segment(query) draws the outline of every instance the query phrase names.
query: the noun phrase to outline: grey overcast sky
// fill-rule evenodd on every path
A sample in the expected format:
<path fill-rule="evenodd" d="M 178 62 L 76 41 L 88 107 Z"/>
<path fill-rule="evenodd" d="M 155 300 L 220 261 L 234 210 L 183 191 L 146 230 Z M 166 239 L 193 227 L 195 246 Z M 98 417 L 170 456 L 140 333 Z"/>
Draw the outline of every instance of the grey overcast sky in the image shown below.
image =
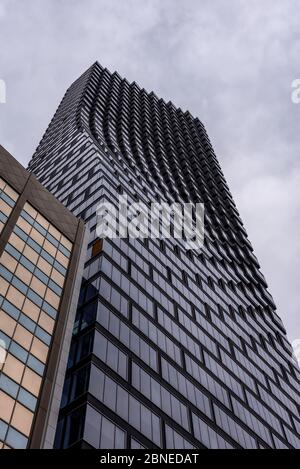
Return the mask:
<path fill-rule="evenodd" d="M 97 60 L 112 71 L 116 70 L 122 75 L 181 107 L 189 110 L 204 122 L 269 285 L 291 340 L 300 338 L 300 322 L 299 317 L 300 295 L 299 273 L 300 269 L 300 165 L 299 161 L 300 139 L 299 128 L 300 106 L 291 102 L 291 82 L 300 76 L 300 0 L 109 0 L 0 0 L 0 78 L 6 81 L 8 102 L 0 105 L 0 142 L 25 166 L 31 156 L 68 86 L 88 67 Z"/>

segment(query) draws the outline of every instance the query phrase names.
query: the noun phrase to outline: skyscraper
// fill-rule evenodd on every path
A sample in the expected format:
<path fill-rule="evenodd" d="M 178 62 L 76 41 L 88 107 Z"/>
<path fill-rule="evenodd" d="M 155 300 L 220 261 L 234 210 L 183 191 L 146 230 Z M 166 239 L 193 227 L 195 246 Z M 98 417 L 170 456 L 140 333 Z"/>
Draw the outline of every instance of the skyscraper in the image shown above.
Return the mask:
<path fill-rule="evenodd" d="M 203 125 L 197 118 L 120 77 L 95 63 L 67 91 L 28 167 L 48 189 L 76 215 L 84 219 L 91 233 L 87 253 L 80 297 L 77 310 L 56 438 L 56 447 L 107 448 L 300 448 L 299 374 L 286 333 L 270 293 Z M 130 202 L 205 203 L 205 243 L 201 252 L 188 248 L 182 239 L 99 239 L 96 232 L 98 203 L 105 200 L 116 204 L 120 194 L 127 195 Z"/>
<path fill-rule="evenodd" d="M 5 448 L 21 449 L 30 448 L 53 447 L 57 421 L 72 332 L 82 275 L 83 263 L 81 252 L 85 254 L 84 237 L 84 223 L 73 215 L 7 152 L 4 148 L 0 146 L 0 449 Z"/>

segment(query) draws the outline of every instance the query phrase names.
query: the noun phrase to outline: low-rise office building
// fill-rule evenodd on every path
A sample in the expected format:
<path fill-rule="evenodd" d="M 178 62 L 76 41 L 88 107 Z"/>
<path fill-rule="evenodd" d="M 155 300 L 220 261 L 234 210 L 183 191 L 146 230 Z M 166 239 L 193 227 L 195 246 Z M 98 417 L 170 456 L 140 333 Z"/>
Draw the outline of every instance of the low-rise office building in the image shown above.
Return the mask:
<path fill-rule="evenodd" d="M 82 272 L 84 237 L 85 230 L 83 221 L 75 217 L 4 149 L 0 145 L 0 335 L 1 347 L 0 378 L 0 448 L 52 448 L 62 389 Z"/>

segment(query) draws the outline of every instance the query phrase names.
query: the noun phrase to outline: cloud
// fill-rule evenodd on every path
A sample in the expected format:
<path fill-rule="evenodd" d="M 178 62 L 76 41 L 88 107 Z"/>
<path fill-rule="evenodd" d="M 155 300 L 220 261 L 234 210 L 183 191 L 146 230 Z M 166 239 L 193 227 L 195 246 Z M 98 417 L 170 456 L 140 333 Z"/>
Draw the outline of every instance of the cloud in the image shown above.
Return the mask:
<path fill-rule="evenodd" d="M 4 19 L 6 14 L 5 4 L 4 6 L 4 4 L 0 4 L 0 21 Z"/>
<path fill-rule="evenodd" d="M 27 163 L 66 89 L 95 59 L 112 70 L 116 69 L 130 80 L 135 80 L 144 87 L 190 111 L 204 122 L 210 136 L 273 295 L 292 339 L 300 338 L 299 305 L 300 238 L 299 205 L 300 178 L 299 155 L 299 131 L 300 105 L 293 105 L 290 98 L 292 80 L 299 78 L 300 28 L 299 2 L 295 0 L 230 0 L 198 1 L 160 0 L 88 0 L 84 2 L 73 0 L 42 2 L 38 0 L 0 0 L 1 44 L 0 77 L 7 82 L 7 104 L 0 106 L 0 140 L 23 164 Z"/>

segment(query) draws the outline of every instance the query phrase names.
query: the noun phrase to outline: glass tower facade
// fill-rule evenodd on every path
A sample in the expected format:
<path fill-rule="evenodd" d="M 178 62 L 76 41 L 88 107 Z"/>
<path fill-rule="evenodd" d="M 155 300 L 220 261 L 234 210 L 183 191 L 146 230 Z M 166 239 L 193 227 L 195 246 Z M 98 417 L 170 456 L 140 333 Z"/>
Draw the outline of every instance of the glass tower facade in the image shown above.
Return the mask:
<path fill-rule="evenodd" d="M 120 77 L 95 63 L 68 89 L 28 167 L 48 189 L 76 215 L 85 220 L 90 232 L 81 292 L 77 310 L 55 443 L 56 447 L 107 448 L 300 448 L 299 373 L 285 330 L 274 303 L 203 125 L 197 118 Z M 96 233 L 98 203 L 105 200 L 116 204 L 120 194 L 127 195 L 130 202 L 203 202 L 205 206 L 205 243 L 201 252 L 186 249 L 184 241 L 177 239 L 98 239 Z"/>

